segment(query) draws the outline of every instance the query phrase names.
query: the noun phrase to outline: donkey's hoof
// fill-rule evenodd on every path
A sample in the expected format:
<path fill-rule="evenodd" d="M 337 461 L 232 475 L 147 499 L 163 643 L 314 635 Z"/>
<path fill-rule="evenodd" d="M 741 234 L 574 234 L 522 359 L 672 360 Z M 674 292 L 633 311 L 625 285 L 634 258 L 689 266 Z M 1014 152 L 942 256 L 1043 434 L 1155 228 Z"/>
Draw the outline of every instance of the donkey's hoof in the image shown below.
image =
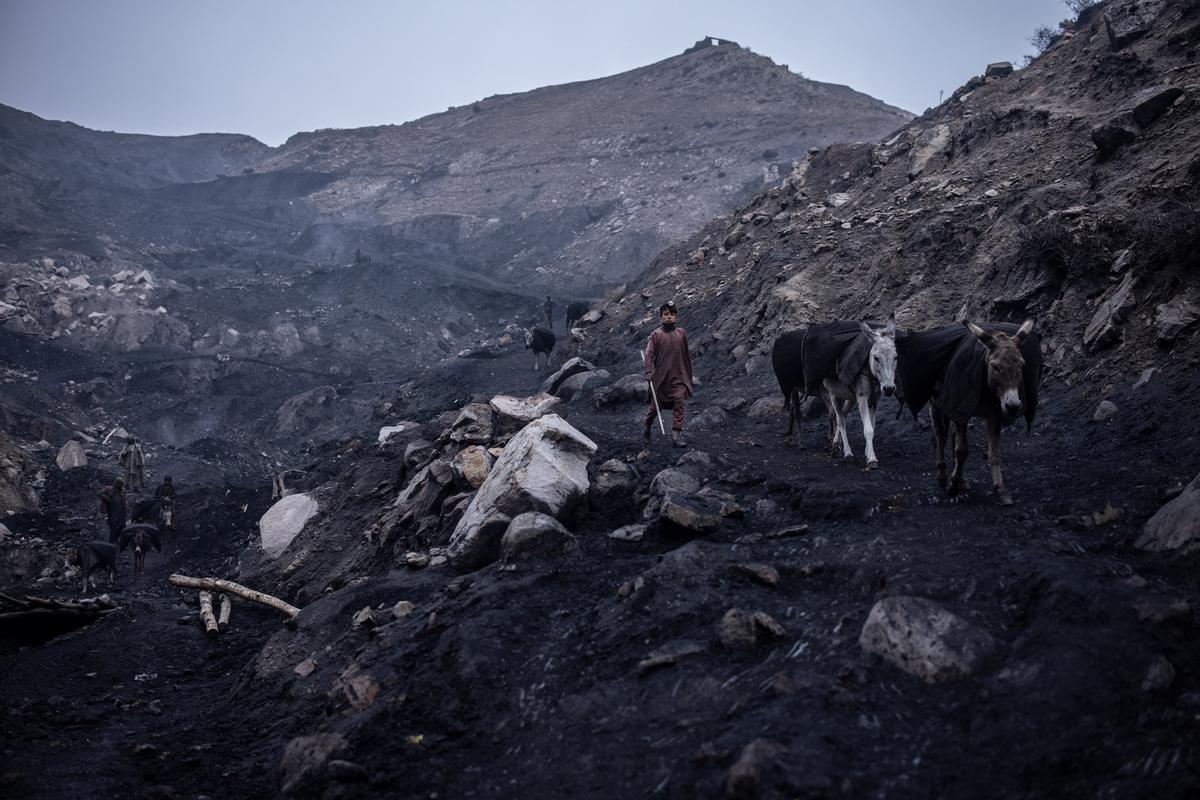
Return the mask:
<path fill-rule="evenodd" d="M 876 460 L 870 460 L 866 462 L 865 471 L 872 471 L 878 469 L 880 463 Z"/>
<path fill-rule="evenodd" d="M 952 481 L 947 488 L 947 492 L 950 497 L 958 497 L 963 491 L 966 485 L 961 481 Z"/>
<path fill-rule="evenodd" d="M 1004 506 L 1011 506 L 1015 504 L 1010 494 L 1001 494 L 997 496 L 997 501 L 999 505 Z"/>
<path fill-rule="evenodd" d="M 936 482 L 939 488 L 943 489 L 947 489 L 948 483 L 947 475 L 945 471 L 938 471 L 936 478 Z"/>

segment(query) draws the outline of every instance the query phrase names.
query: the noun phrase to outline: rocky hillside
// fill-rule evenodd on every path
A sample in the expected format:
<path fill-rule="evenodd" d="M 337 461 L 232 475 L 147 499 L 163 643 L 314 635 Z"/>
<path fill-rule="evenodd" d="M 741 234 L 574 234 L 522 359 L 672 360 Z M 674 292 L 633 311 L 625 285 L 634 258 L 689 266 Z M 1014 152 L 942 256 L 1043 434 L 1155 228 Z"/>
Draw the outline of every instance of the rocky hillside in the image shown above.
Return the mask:
<path fill-rule="evenodd" d="M 736 213 L 713 222 L 686 242 L 663 252 L 626 296 L 609 305 L 613 348 L 645 335 L 661 297 L 674 297 L 686 310 L 698 348 L 744 375 L 769 372 L 768 353 L 778 334 L 792 327 L 833 318 L 884 317 L 894 311 L 902 327 L 913 330 L 964 318 L 1019 321 L 1034 316 L 1043 335 L 1049 374 L 1070 386 L 1082 382 L 1107 394 L 1152 368 L 1165 375 L 1193 369 L 1199 348 L 1194 328 L 1200 314 L 1196 254 L 1200 239 L 1200 70 L 1195 65 L 1200 9 L 1196 3 L 1147 2 L 1090 8 L 1066 34 L 1025 69 L 972 78 L 943 103 L 881 141 L 816 148 L 782 181 Z"/>

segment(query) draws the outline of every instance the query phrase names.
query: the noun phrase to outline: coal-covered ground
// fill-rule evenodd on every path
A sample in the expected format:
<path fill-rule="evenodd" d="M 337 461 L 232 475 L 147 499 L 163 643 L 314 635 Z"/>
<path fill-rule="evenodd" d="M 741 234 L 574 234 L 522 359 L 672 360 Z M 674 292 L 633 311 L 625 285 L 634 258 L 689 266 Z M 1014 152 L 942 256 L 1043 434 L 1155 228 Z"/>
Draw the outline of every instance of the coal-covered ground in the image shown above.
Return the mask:
<path fill-rule="evenodd" d="M 826 455 L 822 420 L 805 423 L 803 450 L 781 443 L 783 417 L 756 419 L 737 412 L 717 430 L 691 432 L 688 450 L 670 449 L 656 433 L 650 460 L 639 461 L 641 406 L 598 411 L 585 401 L 568 404 L 564 416 L 600 446 L 591 463 L 619 457 L 637 465 L 642 490 L 659 470 L 698 450 L 712 459 L 695 473 L 713 487 L 734 494 L 746 513 L 703 540 L 614 541 L 604 534 L 636 517 L 638 509 L 593 509 L 575 528 L 580 550 L 562 560 L 491 566 L 461 576 L 444 567 L 414 571 L 395 563 L 335 582 L 288 628 L 273 612 L 237 603 L 230 632 L 209 641 L 197 622 L 194 595 L 166 585 L 169 572 L 229 575 L 269 502 L 267 486 L 232 486 L 183 498 L 183 528 L 135 579 L 126 556 L 112 596 L 123 608 L 103 621 L 46 643 L 0 652 L 0 790 L 6 797 L 173 797 L 272 796 L 280 792 L 280 760 L 292 737 L 334 732 L 345 738 L 338 764 L 296 784 L 294 796 L 512 797 L 915 796 L 1195 796 L 1200 696 L 1195 615 L 1200 586 L 1195 560 L 1139 555 L 1130 544 L 1173 487 L 1193 477 L 1197 433 L 1187 414 L 1162 413 L 1194 392 L 1195 374 L 1156 374 L 1148 385 L 1114 394 L 1122 413 L 1105 423 L 1088 423 L 1095 398 L 1048 379 L 1032 437 L 1012 427 L 1004 435 L 1005 476 L 1017 506 L 1000 509 L 991 496 L 982 430 L 973 429 L 969 496 L 952 502 L 935 489 L 927 423 L 894 416 L 894 401 L 883 400 L 876 443 L 881 469 L 863 472 L 861 425 L 851 419 L 854 460 Z M 1000 640 L 1000 654 L 975 678 L 930 686 L 862 652 L 858 635 L 875 600 L 897 593 L 931 598 Z M 473 395 L 534 394 L 541 379 L 516 345 L 498 359 L 452 359 L 419 379 L 407 416 L 446 410 Z M 364 429 L 322 477 L 338 488 L 395 481 L 398 465 Z M 693 413 L 740 395 L 750 401 L 779 392 L 764 375 L 744 380 L 701 360 Z M 717 626 L 730 608 L 767 612 L 787 631 L 746 650 L 722 646 Z M 95 506 L 81 489 L 54 493 L 38 520 L 39 536 L 69 538 Z M 363 496 L 336 505 L 347 544 L 379 516 L 383 501 Z M 350 616 L 365 605 L 386 610 L 402 599 L 414 602 L 416 612 L 369 630 L 351 631 Z M 348 707 L 343 677 L 350 666 L 378 682 L 378 696 Z M 1151 664 L 1161 657 L 1172 664 L 1175 678 L 1165 687 L 1143 688 Z M 661 668 L 640 670 L 638 664 L 666 646 L 692 652 Z M 1117 520 L 1089 530 L 1079 519 L 1108 505 L 1121 509 Z M 743 564 L 770 565 L 780 576 L 775 587 L 754 581 Z M 775 539 L 762 535 L 807 522 L 808 532 Z M 317 668 L 305 678 L 291 670 L 307 656 Z M 76 596 L 78 587 L 61 584 L 57 596 Z M 617 377 L 637 366 L 605 365 Z"/>

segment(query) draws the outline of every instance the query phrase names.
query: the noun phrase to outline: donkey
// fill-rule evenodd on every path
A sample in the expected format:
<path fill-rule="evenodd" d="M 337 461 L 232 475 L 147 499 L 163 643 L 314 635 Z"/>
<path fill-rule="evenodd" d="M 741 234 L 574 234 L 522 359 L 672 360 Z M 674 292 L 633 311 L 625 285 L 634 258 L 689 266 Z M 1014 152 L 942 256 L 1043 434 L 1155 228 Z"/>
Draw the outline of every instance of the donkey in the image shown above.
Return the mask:
<path fill-rule="evenodd" d="M 143 573 L 146 553 L 150 546 L 161 553 L 161 538 L 158 530 L 154 525 L 147 523 L 140 523 L 127 526 L 122 532 L 119 539 L 119 551 L 123 552 L 128 547 L 132 545 L 134 560 L 134 572 L 139 575 Z"/>
<path fill-rule="evenodd" d="M 525 348 L 534 352 L 534 370 L 539 370 L 539 354 L 545 354 L 545 366 L 548 367 L 551 353 L 555 345 L 556 337 L 552 331 L 539 327 L 534 327 L 526 330 L 525 337 Z"/>
<path fill-rule="evenodd" d="M 902 337 L 898 344 L 900 374 L 905 401 L 914 415 L 928 402 L 930 406 L 937 483 L 955 497 L 965 488 L 964 471 L 968 450 L 967 425 L 973 416 L 985 419 L 988 432 L 988 455 L 994 492 L 1000 505 L 1014 504 L 1002 478 L 1000 438 L 1001 429 L 1023 414 L 1030 431 L 1036 411 L 1042 368 L 1039 336 L 1034 332 L 1035 320 L 1027 319 L 1020 326 L 998 323 L 979 325 L 965 319 L 962 326 L 951 325 Z M 944 447 L 950 434 L 954 436 L 954 467 L 948 481 Z"/>
<path fill-rule="evenodd" d="M 844 457 L 852 457 L 844 419 L 856 403 L 863 421 L 866 444 L 867 470 L 879 467 L 873 444 L 876 410 L 880 392 L 890 396 L 896 391 L 895 319 L 893 314 L 881 330 L 859 321 L 838 321 L 786 333 L 777 340 L 772 350 L 772 363 L 785 399 L 785 409 L 789 414 L 789 422 L 785 437 L 790 437 L 799 418 L 803 413 L 803 403 L 806 397 L 820 396 L 826 405 L 828 416 L 828 439 L 831 452 L 836 453 L 839 439 Z"/>

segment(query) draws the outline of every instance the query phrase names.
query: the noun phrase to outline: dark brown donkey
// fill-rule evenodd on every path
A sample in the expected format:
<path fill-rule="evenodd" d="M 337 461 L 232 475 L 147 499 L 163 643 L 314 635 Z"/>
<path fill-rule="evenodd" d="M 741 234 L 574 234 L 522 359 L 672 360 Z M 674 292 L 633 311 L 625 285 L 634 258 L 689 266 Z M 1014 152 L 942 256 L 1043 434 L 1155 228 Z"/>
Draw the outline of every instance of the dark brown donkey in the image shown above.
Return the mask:
<path fill-rule="evenodd" d="M 899 382 L 903 388 L 904 401 L 915 415 L 928 402 L 930 406 L 938 483 L 954 497 L 964 488 L 964 468 L 968 453 L 967 424 L 973 416 L 986 419 L 993 488 L 1001 505 L 1013 504 L 1002 478 L 1000 444 L 1000 430 L 1023 413 L 1030 430 L 1036 410 L 1041 372 L 1040 337 L 1034 331 L 1034 320 L 1029 319 L 1019 326 L 1003 323 L 950 325 L 909 335 L 897 340 Z M 947 434 L 953 432 L 955 463 L 948 487 L 944 452 Z"/>

